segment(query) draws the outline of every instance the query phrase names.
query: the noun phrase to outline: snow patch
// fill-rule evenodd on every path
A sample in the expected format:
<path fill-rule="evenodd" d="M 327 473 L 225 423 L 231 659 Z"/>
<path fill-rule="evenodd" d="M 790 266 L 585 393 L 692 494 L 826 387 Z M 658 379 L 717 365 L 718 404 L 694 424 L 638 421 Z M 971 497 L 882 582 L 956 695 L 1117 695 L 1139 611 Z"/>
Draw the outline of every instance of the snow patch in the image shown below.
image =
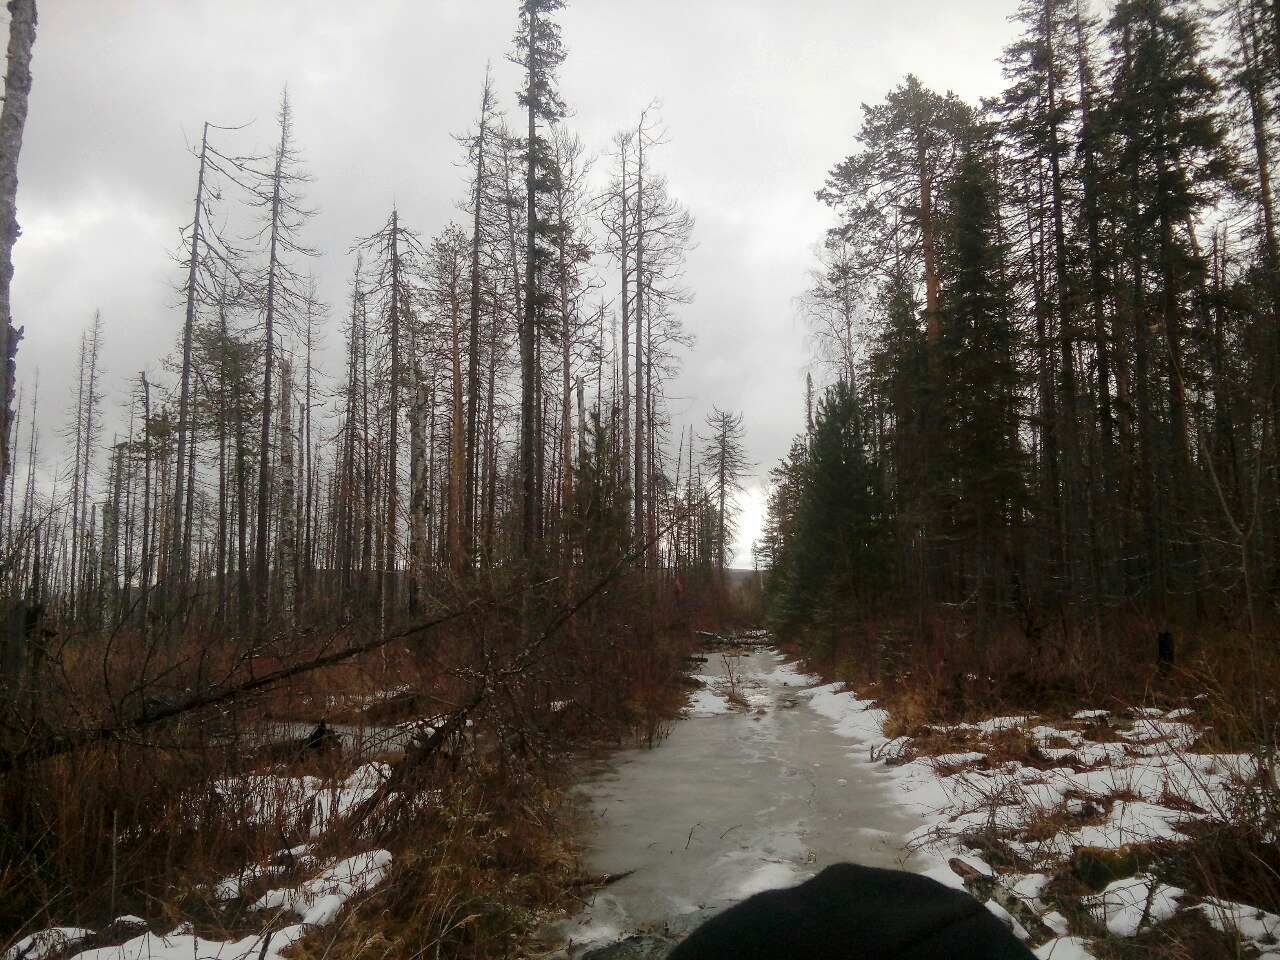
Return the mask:
<path fill-rule="evenodd" d="M 1081 898 L 1084 904 L 1114 936 L 1133 937 L 1144 927 L 1152 926 L 1172 917 L 1179 907 L 1176 898 L 1184 895 L 1184 891 L 1158 882 L 1147 874 L 1112 882 L 1100 893 Z"/>
<path fill-rule="evenodd" d="M 352 897 L 370 891 L 383 880 L 392 860 L 391 854 L 385 850 L 373 850 L 344 859 L 324 870 L 317 876 L 297 887 L 274 889 L 265 894 L 250 907 L 255 910 L 272 910 L 291 911 L 300 917 L 304 925 L 326 925 L 334 920 L 341 909 Z"/>
<path fill-rule="evenodd" d="M 692 692 L 686 711 L 690 717 L 703 717 L 719 715 L 729 713 L 732 709 L 727 698 L 709 688 L 701 688 Z"/>
<path fill-rule="evenodd" d="M 3 954 L 4 960 L 41 960 L 52 953 L 59 952 L 96 934 L 93 930 L 76 927 L 54 927 L 39 931 L 24 938 L 12 946 Z"/>

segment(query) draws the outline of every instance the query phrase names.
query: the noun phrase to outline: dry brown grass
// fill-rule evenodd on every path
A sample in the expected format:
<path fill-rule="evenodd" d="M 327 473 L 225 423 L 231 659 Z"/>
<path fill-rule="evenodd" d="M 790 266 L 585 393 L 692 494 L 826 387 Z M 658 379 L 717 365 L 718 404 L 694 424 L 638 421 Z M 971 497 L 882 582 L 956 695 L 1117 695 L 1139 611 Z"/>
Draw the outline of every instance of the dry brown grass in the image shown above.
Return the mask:
<path fill-rule="evenodd" d="M 1177 632 L 1177 665 L 1162 672 L 1156 654 L 1157 621 L 1140 611 L 1115 612 L 1104 622 L 1049 624 L 1030 634 L 1020 625 L 1011 623 L 978 631 L 953 612 L 940 615 L 922 629 L 913 619 L 877 617 L 830 636 L 797 638 L 793 646 L 824 676 L 852 681 L 862 695 L 876 699 L 893 715 L 891 735 L 910 734 L 928 725 L 981 719 L 1001 714 L 1034 713 L 1050 718 L 1063 718 L 1086 706 L 1121 711 L 1130 705 L 1193 706 L 1226 745 L 1256 742 L 1268 733 L 1259 727 L 1265 715 L 1280 720 L 1280 703 L 1273 692 L 1280 689 L 1280 621 L 1270 623 L 1256 641 L 1218 622 L 1187 626 Z"/>
<path fill-rule="evenodd" d="M 337 828 L 319 840 L 317 855 L 338 857 L 383 845 L 395 854 L 391 877 L 368 902 L 355 907 L 299 947 L 301 957 L 363 953 L 392 957 L 505 955 L 545 909 L 564 905 L 576 863 L 561 816 L 566 751 L 587 743 L 655 742 L 684 700 L 678 681 L 694 638 L 689 624 L 712 618 L 693 596 L 678 602 L 640 577 L 626 577 L 562 627 L 539 640 L 559 598 L 521 609 L 477 600 L 477 612 L 422 640 L 401 642 L 333 667 L 304 674 L 233 704 L 31 764 L 0 778 L 0 945 L 49 924 L 100 927 L 119 913 L 136 913 L 164 930 L 190 919 L 202 935 L 223 936 L 249 931 L 257 920 L 242 910 L 250 896 L 226 906 L 215 903 L 209 885 L 306 838 L 284 822 L 247 824 L 234 789 L 214 790 L 214 781 L 259 771 L 341 777 L 357 762 L 352 756 L 308 754 L 299 762 L 253 747 L 247 734 L 269 720 L 386 724 L 449 712 L 472 696 L 480 675 L 488 675 L 485 700 L 473 717 L 465 751 L 445 751 L 407 781 L 410 801 L 351 832 Z M 357 624 L 329 632 L 310 631 L 253 644 L 193 632 L 173 641 L 170 672 L 157 669 L 157 645 L 139 635 L 67 639 L 54 652 L 60 684 L 41 706 L 43 722 L 52 730 L 84 729 L 138 714 L 150 700 L 172 702 L 197 690 L 257 675 L 371 635 L 374 628 Z M 402 763 L 404 751 L 390 751 L 383 759 Z M 441 797 L 426 807 L 412 798 Z"/>

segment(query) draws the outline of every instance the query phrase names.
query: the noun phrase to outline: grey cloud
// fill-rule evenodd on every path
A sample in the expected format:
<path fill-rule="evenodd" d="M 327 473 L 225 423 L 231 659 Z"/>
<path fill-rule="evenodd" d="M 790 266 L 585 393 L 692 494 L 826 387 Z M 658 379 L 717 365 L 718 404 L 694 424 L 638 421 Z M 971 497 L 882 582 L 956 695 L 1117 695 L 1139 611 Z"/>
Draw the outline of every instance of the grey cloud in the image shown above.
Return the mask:
<path fill-rule="evenodd" d="M 20 175 L 19 217 L 25 231 L 16 251 L 15 313 L 28 330 L 18 359 L 23 379 L 40 367 L 46 436 L 60 421 L 73 371 L 74 343 L 96 307 L 106 320 L 105 366 L 115 390 L 140 369 L 157 369 L 181 322 L 172 291 L 178 268 L 167 258 L 188 215 L 195 165 L 186 148 L 204 122 L 257 124 L 233 138 L 237 147 L 267 149 L 280 88 L 288 81 L 295 105 L 297 136 L 315 180 L 307 196 L 318 210 L 307 239 L 326 254 L 315 263 L 322 294 L 340 312 L 352 240 L 379 225 L 393 199 L 413 226 L 430 236 L 453 217 L 462 186 L 453 135 L 471 124 L 486 61 L 492 61 L 503 100 L 512 109 L 519 76 L 505 59 L 516 19 L 515 0 L 375 0 L 371 2 L 53 0 L 43 3 L 34 63 L 35 82 Z M 829 167 L 852 149 L 862 101 L 875 102 L 910 69 L 929 84 L 973 99 L 999 89 L 998 55 L 1014 32 L 1006 20 L 1016 0 L 650 0 L 576 0 L 560 19 L 570 55 L 562 73 L 562 89 L 575 114 L 569 121 L 597 151 L 656 95 L 672 140 L 654 159 L 699 221 L 687 276 L 698 297 L 682 314 L 699 342 L 674 388 L 688 422 L 699 422 L 712 403 L 746 412 L 751 455 L 761 475 L 783 454 L 802 421 L 804 352 L 791 301 L 803 286 L 809 246 L 828 222 L 812 195 Z"/>

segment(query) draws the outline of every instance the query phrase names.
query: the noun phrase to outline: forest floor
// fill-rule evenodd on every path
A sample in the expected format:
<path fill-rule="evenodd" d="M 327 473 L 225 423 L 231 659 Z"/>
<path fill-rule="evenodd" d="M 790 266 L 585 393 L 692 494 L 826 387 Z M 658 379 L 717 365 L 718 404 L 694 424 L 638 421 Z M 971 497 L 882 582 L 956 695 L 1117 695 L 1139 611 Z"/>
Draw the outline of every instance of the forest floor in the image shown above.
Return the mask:
<path fill-rule="evenodd" d="M 316 723 L 299 720 L 266 724 L 258 732 L 254 748 L 264 759 L 245 774 L 189 785 L 194 818 L 213 812 L 204 828 L 226 836 L 221 866 L 197 862 L 182 866 L 151 901 L 144 917 L 127 914 L 106 922 L 45 927 L 9 943 L 2 960 L 268 960 L 377 954 L 381 959 L 424 954 L 481 958 L 512 955 L 516 944 L 560 906 L 566 890 L 579 882 L 576 857 L 559 816 L 567 811 L 564 777 L 530 763 L 501 770 L 469 730 L 453 740 L 434 770 L 416 771 L 411 781 L 394 780 L 407 752 L 431 736 L 444 717 L 387 718 L 397 703 L 413 705 L 417 699 L 401 687 L 341 698 L 349 722 L 324 727 L 321 749 L 298 749 Z M 394 821 L 364 820 L 361 810 L 372 801 L 395 809 Z M 276 836 L 275 848 L 246 840 Z M 242 864 L 229 874 L 224 867 L 239 854 Z M 549 720 L 566 704 L 549 704 Z"/>
<path fill-rule="evenodd" d="M 1198 721 L 1194 705 L 1168 710 L 1145 706 L 1116 711 L 1087 706 L 1060 716 L 995 716 L 978 722 L 915 726 L 908 735 L 890 736 L 900 724 L 864 690 L 861 696 L 840 682 L 823 684 L 816 678 L 801 695 L 851 743 L 850 761 L 876 765 L 899 803 L 923 821 L 906 839 L 913 869 L 953 886 L 963 885 L 956 869 L 977 875 L 968 885 L 1043 958 L 1116 960 L 1133 957 L 1280 957 L 1280 903 L 1276 902 L 1275 824 L 1267 821 L 1257 757 L 1221 750 L 1214 732 Z"/>
<path fill-rule="evenodd" d="M 832 861 L 901 864 L 959 888 L 958 867 L 977 876 L 968 884 L 1043 957 L 1058 960 L 1280 956 L 1274 830 L 1257 787 L 1264 779 L 1253 756 L 1225 751 L 1191 704 L 1180 708 L 1080 709 L 1054 716 L 997 716 L 971 722 L 904 727 L 868 690 L 825 681 L 772 649 L 747 650 L 710 649 L 690 680 L 685 715 L 656 749 L 612 751 L 578 768 L 580 804 L 591 816 L 575 840 L 565 805 L 570 776 L 512 789 L 511 772 L 486 771 L 463 780 L 449 771 L 405 797 L 416 834 L 342 830 L 347 819 L 395 774 L 394 743 L 431 732 L 431 717 L 344 727 L 341 762 L 272 765 L 211 788 L 239 817 L 280 834 L 279 849 L 228 874 L 210 874 L 143 918 L 123 915 L 107 925 L 48 927 L 9 946 L 3 960 L 263 960 L 375 954 L 385 958 L 431 951 L 455 956 L 660 956 L 675 938 L 709 914 L 758 890 L 798 882 Z M 601 954 L 627 938 L 645 949 Z M 392 689 L 371 696 L 370 706 L 400 694 Z M 606 877 L 617 881 L 584 893 Z"/>

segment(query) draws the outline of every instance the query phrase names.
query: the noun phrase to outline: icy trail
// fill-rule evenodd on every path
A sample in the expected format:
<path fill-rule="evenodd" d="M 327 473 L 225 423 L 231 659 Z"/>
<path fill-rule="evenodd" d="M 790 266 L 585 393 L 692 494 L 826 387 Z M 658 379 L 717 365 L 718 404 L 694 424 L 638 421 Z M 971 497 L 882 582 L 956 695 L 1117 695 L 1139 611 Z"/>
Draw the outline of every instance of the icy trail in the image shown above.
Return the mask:
<path fill-rule="evenodd" d="M 553 931 L 580 948 L 639 932 L 659 932 L 668 921 L 676 931 L 691 927 L 708 912 L 766 888 L 791 885 L 833 862 L 852 860 L 874 866 L 898 866 L 905 835 L 922 821 L 899 810 L 885 784 L 885 767 L 850 760 L 866 757 L 866 746 L 834 731 L 831 721 L 811 708 L 808 688 L 819 681 L 797 672 L 772 650 L 762 649 L 737 658 L 710 651 L 701 678 L 707 686 L 694 692 L 688 713 L 657 748 L 618 753 L 591 774 L 581 788 L 592 816 L 585 865 L 591 874 L 633 873 L 597 893 L 588 908 Z"/>

